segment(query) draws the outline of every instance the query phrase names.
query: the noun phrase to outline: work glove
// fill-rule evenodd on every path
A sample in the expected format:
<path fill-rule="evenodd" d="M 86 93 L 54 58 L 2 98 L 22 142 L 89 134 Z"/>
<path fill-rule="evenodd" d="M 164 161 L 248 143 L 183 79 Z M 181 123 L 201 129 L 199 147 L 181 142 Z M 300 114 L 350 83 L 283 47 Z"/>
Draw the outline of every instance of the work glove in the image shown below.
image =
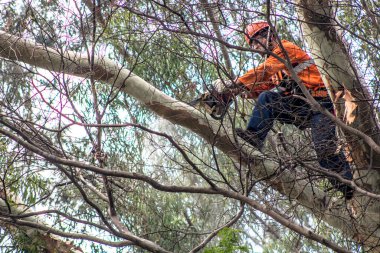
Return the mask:
<path fill-rule="evenodd" d="M 212 86 L 215 91 L 219 93 L 231 92 L 231 93 L 235 94 L 238 88 L 236 84 L 232 81 L 230 80 L 226 80 L 218 79 L 214 81 L 213 80 Z"/>

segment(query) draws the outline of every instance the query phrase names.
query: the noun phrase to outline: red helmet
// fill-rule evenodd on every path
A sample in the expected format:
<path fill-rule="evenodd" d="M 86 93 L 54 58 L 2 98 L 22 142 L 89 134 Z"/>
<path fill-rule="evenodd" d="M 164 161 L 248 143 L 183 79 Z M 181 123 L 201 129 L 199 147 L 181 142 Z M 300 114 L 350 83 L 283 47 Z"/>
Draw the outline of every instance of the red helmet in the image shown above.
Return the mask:
<path fill-rule="evenodd" d="M 269 27 L 269 25 L 267 21 L 261 20 L 262 21 L 257 21 L 253 23 L 248 25 L 245 30 L 245 39 L 250 46 L 251 43 L 251 38 L 264 29 Z"/>

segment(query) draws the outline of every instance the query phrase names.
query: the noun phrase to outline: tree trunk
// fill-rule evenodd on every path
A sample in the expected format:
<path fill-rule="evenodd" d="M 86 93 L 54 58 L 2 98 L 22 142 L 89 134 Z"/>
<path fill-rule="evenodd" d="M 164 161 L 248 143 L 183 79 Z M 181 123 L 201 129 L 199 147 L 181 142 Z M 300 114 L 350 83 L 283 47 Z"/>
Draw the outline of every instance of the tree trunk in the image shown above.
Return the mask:
<path fill-rule="evenodd" d="M 86 56 L 70 51 L 62 53 L 56 50 L 39 45 L 33 42 L 0 31 L 0 56 L 12 60 L 26 63 L 55 72 L 60 72 L 85 78 L 92 76 L 97 80 L 118 87 L 124 92 L 136 98 L 154 112 L 173 123 L 187 128 L 196 133 L 221 150 L 230 157 L 253 171 L 256 177 L 265 179 L 267 184 L 309 209 L 316 215 L 353 238 L 359 229 L 366 231 L 368 246 L 375 245 L 380 238 L 380 231 L 372 226 L 380 224 L 380 219 L 371 224 L 367 223 L 359 224 L 352 219 L 344 206 L 340 209 L 329 209 L 326 205 L 327 195 L 316 188 L 311 187 L 311 183 L 298 173 L 296 169 L 286 170 L 279 172 L 279 165 L 271 159 L 262 159 L 260 153 L 242 144 L 241 138 L 237 142 L 232 133 L 231 127 L 223 125 L 193 108 L 168 96 L 128 70 L 122 68 L 108 58 L 95 58 L 94 72 L 90 72 L 89 62 Z"/>
<path fill-rule="evenodd" d="M 333 98 L 341 89 L 346 93 L 344 97 L 338 100 L 336 106 L 337 116 L 343 120 L 345 112 L 350 111 L 347 94 L 351 93 L 354 100 L 354 104 L 350 104 L 357 106 L 352 115 L 352 121 L 346 120 L 347 124 L 359 130 L 369 136 L 378 144 L 380 144 L 380 134 L 377 120 L 375 114 L 375 109 L 372 107 L 371 98 L 362 78 L 351 57 L 346 44 L 342 35 L 342 31 L 336 24 L 336 13 L 333 7 L 332 1 L 326 0 L 317 1 L 311 0 L 297 0 L 299 5 L 297 10 L 300 18 L 304 37 L 320 71 L 327 87 L 331 86 Z M 371 192 L 376 193 L 380 193 L 380 154 L 373 151 L 369 145 L 352 133 L 348 131 L 344 131 L 354 165 L 354 178 L 357 184 Z M 358 200 L 363 208 L 365 215 L 359 222 L 369 230 L 359 232 L 357 236 L 363 239 L 367 238 L 365 235 L 368 231 L 377 230 L 380 222 L 380 201 L 361 196 L 357 194 L 355 198 Z"/>

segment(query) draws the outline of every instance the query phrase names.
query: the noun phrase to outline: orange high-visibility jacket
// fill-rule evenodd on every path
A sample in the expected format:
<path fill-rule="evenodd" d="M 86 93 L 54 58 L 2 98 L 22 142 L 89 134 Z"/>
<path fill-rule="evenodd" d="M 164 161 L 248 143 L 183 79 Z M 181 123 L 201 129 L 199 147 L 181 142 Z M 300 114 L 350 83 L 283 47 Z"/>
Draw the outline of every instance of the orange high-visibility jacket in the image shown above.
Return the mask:
<path fill-rule="evenodd" d="M 265 62 L 254 68 L 237 79 L 252 91 L 252 96 L 255 97 L 263 91 L 272 89 L 278 83 L 274 80 L 279 72 L 284 71 L 289 77 L 290 75 L 285 65 L 273 56 L 268 56 Z M 312 65 L 304 69 L 297 74 L 307 88 L 311 90 L 317 90 L 324 87 L 324 85 L 320 74 L 315 64 Z M 293 67 L 312 58 L 298 46 L 286 40 L 282 40 L 281 42 L 288 55 Z M 283 59 L 286 59 L 280 47 L 278 46 L 271 51 Z"/>

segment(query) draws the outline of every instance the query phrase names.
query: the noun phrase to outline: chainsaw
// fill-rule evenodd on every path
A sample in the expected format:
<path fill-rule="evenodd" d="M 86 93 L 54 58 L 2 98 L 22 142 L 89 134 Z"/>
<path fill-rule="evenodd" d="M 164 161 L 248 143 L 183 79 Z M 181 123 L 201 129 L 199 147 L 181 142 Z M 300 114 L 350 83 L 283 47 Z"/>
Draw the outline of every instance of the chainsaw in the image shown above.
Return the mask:
<path fill-rule="evenodd" d="M 232 103 L 233 103 L 234 97 L 233 93 L 228 89 L 224 88 L 226 87 L 224 81 L 218 80 L 214 81 L 212 87 L 207 89 L 209 90 L 202 94 L 196 99 L 188 103 L 190 104 L 188 105 L 195 106 L 199 104 L 204 107 L 211 117 L 217 120 L 222 120 Z"/>

